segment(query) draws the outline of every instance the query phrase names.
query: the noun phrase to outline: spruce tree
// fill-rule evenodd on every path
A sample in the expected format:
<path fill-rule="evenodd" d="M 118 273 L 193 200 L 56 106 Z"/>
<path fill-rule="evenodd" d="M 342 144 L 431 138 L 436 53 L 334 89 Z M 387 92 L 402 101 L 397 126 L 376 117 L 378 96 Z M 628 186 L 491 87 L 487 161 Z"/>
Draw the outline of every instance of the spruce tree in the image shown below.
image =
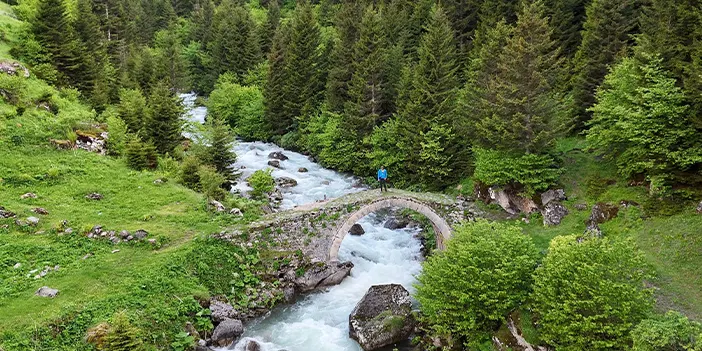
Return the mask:
<path fill-rule="evenodd" d="M 388 116 L 392 111 L 385 110 L 388 105 L 384 98 L 388 98 L 385 90 L 390 88 L 390 83 L 385 75 L 385 69 L 388 52 L 386 47 L 387 43 L 381 25 L 382 18 L 370 5 L 366 10 L 361 23 L 360 37 L 354 46 L 353 63 L 354 72 L 350 84 L 349 92 L 350 98 L 345 105 L 345 110 L 343 123 L 344 129 L 354 132 L 360 140 L 371 132 L 378 120 Z"/>
<path fill-rule="evenodd" d="M 143 132 L 145 132 L 160 154 L 172 154 L 176 147 L 179 145 L 182 138 L 181 132 L 182 122 L 181 118 L 183 111 L 180 101 L 167 87 L 162 81 L 154 87 L 149 97 L 149 109 L 150 115 Z"/>
<path fill-rule="evenodd" d="M 557 43 L 552 39 L 552 31 L 545 16 L 543 2 L 538 0 L 530 4 L 525 4 L 520 11 L 514 33 L 507 41 L 505 46 L 497 58 L 494 80 L 484 92 L 484 98 L 495 108 L 482 116 L 476 126 L 477 132 L 483 136 L 479 142 L 482 147 L 497 149 L 511 153 L 528 154 L 547 153 L 554 140 L 563 130 L 563 95 L 559 90 L 558 80 L 563 63 Z"/>
<path fill-rule="evenodd" d="M 419 60 L 411 72 L 406 91 L 400 94 L 399 109 L 396 117 L 398 125 L 398 135 L 397 146 L 404 158 L 403 169 L 395 171 L 406 175 L 412 182 L 422 184 L 433 190 L 450 183 L 460 176 L 461 170 L 456 169 L 457 153 L 453 125 L 456 112 L 456 96 L 459 85 L 457 74 L 458 67 L 455 41 L 450 23 L 442 8 L 438 6 L 433 10 L 426 34 L 422 36 L 418 50 Z"/>
<path fill-rule="evenodd" d="M 467 53 L 476 30 L 478 26 L 479 20 L 481 0 L 445 0 L 441 2 L 445 9 L 452 24 L 457 41 L 462 53 Z"/>
<path fill-rule="evenodd" d="M 416 61 L 418 57 L 417 51 L 422 37 L 426 30 L 426 26 L 430 22 L 432 11 L 435 1 L 433 0 L 419 0 L 414 3 L 407 27 L 407 36 L 405 46 L 405 53 L 412 61 Z"/>
<path fill-rule="evenodd" d="M 227 72 L 231 72 L 242 78 L 249 69 L 253 67 L 258 61 L 260 57 L 260 48 L 255 24 L 252 19 L 248 10 L 241 6 L 236 6 L 232 0 L 224 0 L 217 9 L 215 20 L 215 35 L 212 44 L 213 63 L 220 74 Z"/>
<path fill-rule="evenodd" d="M 627 54 L 627 48 L 632 44 L 630 35 L 635 32 L 638 20 L 637 11 L 637 0 L 594 0 L 587 9 L 587 18 L 583 26 L 582 42 L 574 59 L 574 70 L 575 74 L 572 79 L 572 89 L 576 130 L 582 130 L 591 116 L 587 109 L 593 105 L 595 92 L 607 73 L 609 66 L 615 64 L 619 58 Z"/>
<path fill-rule="evenodd" d="M 148 110 L 145 98 L 140 90 L 134 89 L 122 89 L 119 94 L 119 104 L 116 108 L 121 119 L 125 121 L 130 132 L 135 133 L 139 132 L 143 127 L 148 114 Z"/>
<path fill-rule="evenodd" d="M 216 169 L 216 171 L 226 178 L 231 178 L 233 173 L 230 167 L 236 162 L 236 153 L 234 153 L 233 148 L 235 142 L 235 138 L 228 124 L 223 118 L 212 117 L 208 118 L 207 125 L 209 141 L 207 148 L 208 163 Z"/>
<path fill-rule="evenodd" d="M 284 123 L 288 124 L 292 130 L 296 130 L 299 123 L 305 124 L 310 114 L 314 112 L 319 104 L 324 85 L 321 79 L 322 72 L 320 70 L 323 61 L 320 48 L 321 38 L 320 28 L 315 18 L 312 6 L 304 0 L 296 9 L 291 20 L 289 31 L 289 39 L 285 49 L 285 65 L 284 69 L 285 85 L 283 92 L 284 102 Z"/>
<path fill-rule="evenodd" d="M 272 41 L 279 26 L 281 17 L 280 8 L 278 1 L 272 1 L 268 3 L 267 17 L 266 22 L 261 28 L 261 33 L 259 36 L 261 43 L 261 50 L 265 55 L 269 52 L 272 45 Z"/>
<path fill-rule="evenodd" d="M 86 71 L 86 75 L 89 80 L 86 88 L 90 91 L 86 91 L 94 105 L 98 107 L 104 107 L 112 101 L 116 99 L 117 92 L 115 85 L 114 69 L 111 65 L 107 51 L 104 38 L 100 29 L 100 25 L 98 17 L 94 12 L 94 5 L 92 0 L 78 0 L 77 7 L 77 14 L 74 26 L 78 36 L 82 43 L 85 50 L 83 54 Z"/>
<path fill-rule="evenodd" d="M 346 1 L 342 3 L 341 8 L 336 17 L 335 24 L 339 37 L 337 41 L 334 45 L 328 76 L 326 91 L 326 103 L 329 110 L 336 112 L 342 112 L 345 102 L 349 100 L 349 95 L 348 91 L 354 68 L 353 61 L 354 47 L 359 35 L 359 25 L 361 21 L 363 8 L 357 1 Z"/>
<path fill-rule="evenodd" d="M 573 57 L 578 49 L 581 42 L 581 33 L 586 16 L 585 8 L 589 4 L 591 0 L 547 0 L 545 3 L 547 10 L 547 15 L 551 18 L 550 23 L 554 31 L 554 37 L 561 46 L 563 54 L 569 57 Z"/>
<path fill-rule="evenodd" d="M 196 4 L 192 16 L 193 27 L 192 34 L 192 39 L 200 43 L 205 49 L 212 40 L 214 33 L 214 22 L 215 6 L 212 0 L 199 0 Z"/>
<path fill-rule="evenodd" d="M 275 135 L 281 135 L 285 134 L 290 126 L 289 121 L 285 116 L 284 102 L 285 98 L 284 93 L 286 81 L 285 68 L 285 49 L 287 45 L 287 26 L 281 26 L 276 32 L 268 58 L 268 69 L 266 83 L 264 87 L 265 109 L 265 119 L 267 124 L 271 126 L 271 132 Z"/>
<path fill-rule="evenodd" d="M 90 84 L 89 71 L 82 55 L 84 49 L 68 16 L 66 7 L 63 0 L 46 0 L 39 3 L 36 16 L 32 25 L 32 30 L 35 37 L 49 55 L 50 61 L 60 74 L 59 81 L 61 85 L 68 86 L 72 85 L 82 91 L 87 91 Z"/>

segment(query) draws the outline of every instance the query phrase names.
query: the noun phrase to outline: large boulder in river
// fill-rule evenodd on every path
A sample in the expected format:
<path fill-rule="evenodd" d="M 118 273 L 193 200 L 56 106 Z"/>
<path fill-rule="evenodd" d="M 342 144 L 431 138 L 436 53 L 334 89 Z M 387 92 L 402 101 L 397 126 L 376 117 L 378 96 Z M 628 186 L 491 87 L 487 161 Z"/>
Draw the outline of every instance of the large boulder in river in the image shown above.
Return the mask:
<path fill-rule="evenodd" d="M 304 293 L 309 292 L 314 290 L 339 284 L 345 278 L 349 275 L 354 263 L 350 262 L 325 264 L 321 263 L 307 270 L 302 276 L 295 278 L 294 282 L 299 292 Z"/>
<path fill-rule="evenodd" d="M 558 201 L 550 201 L 545 206 L 541 212 L 543 219 L 543 224 L 546 226 L 552 226 L 559 225 L 564 217 L 568 214 L 567 208 Z"/>
<path fill-rule="evenodd" d="M 360 224 L 357 223 L 353 225 L 349 231 L 349 234 L 354 235 L 361 235 L 365 234 L 365 230 L 363 228 Z"/>
<path fill-rule="evenodd" d="M 211 341 L 213 345 L 220 347 L 225 347 L 230 345 L 238 338 L 243 334 L 244 330 L 243 324 L 240 320 L 230 319 L 224 319 L 215 329 L 212 336 Z"/>
<path fill-rule="evenodd" d="M 282 161 L 288 160 L 288 157 L 281 152 L 279 151 L 275 151 L 277 152 L 271 152 L 268 156 L 269 159 L 274 159 Z"/>
<path fill-rule="evenodd" d="M 276 168 L 280 168 L 280 161 L 278 160 L 269 160 L 268 163 L 269 166 Z"/>
<path fill-rule="evenodd" d="M 390 229 L 393 230 L 405 228 L 410 224 L 409 220 L 405 218 L 389 218 L 384 224 L 384 228 Z"/>
<path fill-rule="evenodd" d="M 296 180 L 292 178 L 286 177 L 275 178 L 275 182 L 279 187 L 284 188 L 293 187 L 297 185 L 298 184 Z"/>
<path fill-rule="evenodd" d="M 406 340 L 414 329 L 416 322 L 411 312 L 412 307 L 409 293 L 403 286 L 396 284 L 372 286 L 353 310 L 349 317 L 349 330 L 350 337 L 358 342 L 365 351 L 375 350 L 385 346 Z"/>

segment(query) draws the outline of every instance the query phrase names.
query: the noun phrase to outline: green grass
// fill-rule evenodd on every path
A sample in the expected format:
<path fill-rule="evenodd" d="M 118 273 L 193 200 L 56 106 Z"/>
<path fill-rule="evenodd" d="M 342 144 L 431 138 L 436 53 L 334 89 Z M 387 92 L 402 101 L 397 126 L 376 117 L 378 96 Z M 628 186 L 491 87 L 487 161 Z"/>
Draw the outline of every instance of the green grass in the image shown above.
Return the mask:
<path fill-rule="evenodd" d="M 12 42 L 16 41 L 18 28 L 21 26 L 22 22 L 16 19 L 11 6 L 4 2 L 0 2 L 0 59 L 12 59 L 10 54 L 9 54 Z"/>

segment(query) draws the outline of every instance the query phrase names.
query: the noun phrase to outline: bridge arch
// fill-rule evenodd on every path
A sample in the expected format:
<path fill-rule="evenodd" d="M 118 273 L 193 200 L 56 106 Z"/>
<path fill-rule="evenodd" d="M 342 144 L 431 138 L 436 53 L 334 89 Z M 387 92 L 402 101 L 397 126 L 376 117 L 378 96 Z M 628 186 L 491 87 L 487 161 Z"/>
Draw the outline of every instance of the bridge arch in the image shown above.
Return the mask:
<path fill-rule="evenodd" d="M 338 262 L 338 253 L 343 240 L 350 230 L 352 226 L 362 218 L 376 211 L 387 208 L 407 208 L 418 212 L 426 216 L 430 221 L 434 228 L 436 236 L 437 248 L 443 251 L 446 241 L 452 237 L 452 230 L 448 223 L 429 206 L 413 199 L 401 197 L 393 197 L 391 198 L 383 198 L 364 205 L 337 224 L 328 257 L 330 262 Z"/>

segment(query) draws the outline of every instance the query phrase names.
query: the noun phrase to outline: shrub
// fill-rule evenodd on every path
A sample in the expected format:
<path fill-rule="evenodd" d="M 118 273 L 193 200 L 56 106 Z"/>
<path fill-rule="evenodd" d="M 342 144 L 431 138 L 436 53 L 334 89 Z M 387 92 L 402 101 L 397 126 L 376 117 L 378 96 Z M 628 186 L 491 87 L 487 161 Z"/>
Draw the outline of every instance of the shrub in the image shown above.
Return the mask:
<path fill-rule="evenodd" d="M 421 306 L 422 318 L 433 334 L 462 342 L 465 346 L 478 344 L 502 323 L 506 315 L 522 303 L 528 295 L 532 280 L 532 274 L 537 262 L 536 248 L 529 237 L 524 235 L 518 227 L 481 220 L 457 228 L 445 251 L 437 253 L 425 261 L 423 271 L 418 278 L 416 297 Z"/>
<path fill-rule="evenodd" d="M 144 350 L 144 345 L 140 338 L 140 330 L 132 325 L 129 320 L 125 312 L 119 312 L 114 316 L 108 332 L 102 343 L 101 351 L 135 351 Z"/>
<path fill-rule="evenodd" d="M 547 190 L 550 186 L 556 183 L 563 170 L 558 167 L 554 159 L 548 155 L 534 154 L 522 154 L 524 155 L 511 154 L 500 151 L 475 148 L 475 170 L 474 177 L 481 182 L 489 185 L 510 186 L 519 189 L 523 189 L 527 196 L 533 195 L 535 192 Z"/>
<path fill-rule="evenodd" d="M 190 156 L 185 158 L 181 164 L 180 175 L 181 184 L 189 188 L 194 190 L 198 190 L 200 185 L 200 179 L 199 172 L 200 164 L 199 160 L 195 157 Z"/>
<path fill-rule="evenodd" d="M 534 309 L 539 318 L 542 339 L 560 350 L 624 350 L 631 344 L 630 331 L 637 325 L 652 308 L 651 291 L 644 288 L 644 279 L 649 278 L 646 268 L 645 259 L 630 240 L 611 240 L 607 238 L 579 238 L 575 236 L 561 236 L 552 240 L 546 257 L 542 265 L 536 270 L 534 288 Z"/>
<path fill-rule="evenodd" d="M 158 155 L 153 144 L 141 141 L 141 139 L 133 136 L 126 146 L 125 154 L 128 166 L 136 170 L 153 169 L 157 167 L 158 163 Z"/>
<path fill-rule="evenodd" d="M 275 187 L 275 181 L 271 174 L 273 170 L 269 169 L 264 170 L 258 170 L 253 173 L 247 180 L 248 184 L 254 189 L 250 192 L 252 196 L 257 199 L 262 199 L 266 193 L 273 191 Z"/>
<path fill-rule="evenodd" d="M 679 312 L 669 311 L 663 316 L 644 320 L 632 331 L 633 345 L 633 351 L 654 351 L 663 350 L 698 351 L 702 350 L 702 324 L 690 320 Z"/>
<path fill-rule="evenodd" d="M 127 126 L 125 122 L 110 110 L 106 110 L 102 115 L 106 115 L 106 120 L 108 132 L 107 147 L 109 153 L 118 156 L 124 154 L 127 142 Z"/>
<path fill-rule="evenodd" d="M 226 197 L 226 192 L 221 187 L 225 181 L 225 177 L 221 174 L 217 172 L 216 168 L 209 166 L 201 166 L 197 172 L 200 180 L 200 187 L 202 191 L 210 201 L 211 199 L 218 200 L 222 200 Z"/>

